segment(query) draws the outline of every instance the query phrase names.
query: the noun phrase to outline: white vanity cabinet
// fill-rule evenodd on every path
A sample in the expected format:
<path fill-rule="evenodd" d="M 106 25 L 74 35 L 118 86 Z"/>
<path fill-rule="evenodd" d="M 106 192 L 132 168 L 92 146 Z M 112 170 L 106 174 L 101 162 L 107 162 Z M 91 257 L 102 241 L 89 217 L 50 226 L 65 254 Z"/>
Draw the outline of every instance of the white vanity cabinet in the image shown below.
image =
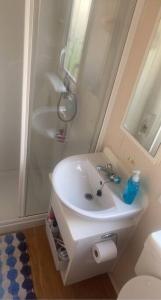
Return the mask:
<path fill-rule="evenodd" d="M 55 242 L 51 229 L 47 220 L 46 223 L 46 229 L 48 238 L 55 263 L 56 268 L 61 274 L 64 285 L 71 284 L 75 282 L 83 280 L 94 276 L 100 274 L 107 273 L 111 272 L 115 263 L 117 259 L 116 259 L 98 264 L 95 261 L 92 255 L 92 247 L 95 243 L 100 242 L 107 239 L 107 234 L 112 233 L 116 234 L 117 236 L 116 240 L 118 252 L 118 258 L 126 246 L 130 237 L 132 234 L 135 227 L 135 219 L 117 221 L 99 221 L 92 219 L 88 219 L 84 218 L 73 212 L 62 204 L 61 204 L 54 191 L 52 190 L 50 205 L 49 210 L 53 210 L 59 229 L 62 238 L 66 249 L 68 254 L 68 260 L 64 262 L 59 259 Z"/>

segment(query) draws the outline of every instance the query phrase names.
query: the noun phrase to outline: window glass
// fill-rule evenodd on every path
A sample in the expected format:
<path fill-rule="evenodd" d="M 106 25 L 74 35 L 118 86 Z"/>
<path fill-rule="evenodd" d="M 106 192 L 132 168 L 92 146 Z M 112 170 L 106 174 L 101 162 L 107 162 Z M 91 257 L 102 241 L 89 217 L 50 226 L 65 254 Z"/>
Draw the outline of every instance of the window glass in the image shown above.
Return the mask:
<path fill-rule="evenodd" d="M 68 36 L 66 48 L 66 51 L 64 63 L 64 67 L 68 74 L 76 81 L 78 74 L 81 57 L 87 27 L 92 0 L 73 0 L 72 14 L 71 19 Z"/>

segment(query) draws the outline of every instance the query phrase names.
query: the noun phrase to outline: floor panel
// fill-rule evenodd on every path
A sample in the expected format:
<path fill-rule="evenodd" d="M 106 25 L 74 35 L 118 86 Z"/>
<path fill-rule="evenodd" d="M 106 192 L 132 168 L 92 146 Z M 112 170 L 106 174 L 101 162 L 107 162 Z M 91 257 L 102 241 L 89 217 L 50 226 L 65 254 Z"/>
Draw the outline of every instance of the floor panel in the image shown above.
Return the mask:
<path fill-rule="evenodd" d="M 44 226 L 35 227 L 35 228 L 24 230 L 28 241 L 32 270 L 35 289 L 38 299 L 56 299 L 60 298 L 77 299 L 86 299 L 90 298 L 105 299 L 116 299 L 116 295 L 112 285 L 107 275 L 103 275 L 95 277 L 91 279 L 85 280 L 79 283 L 64 287 L 60 276 L 58 271 L 56 271 L 46 235 Z"/>

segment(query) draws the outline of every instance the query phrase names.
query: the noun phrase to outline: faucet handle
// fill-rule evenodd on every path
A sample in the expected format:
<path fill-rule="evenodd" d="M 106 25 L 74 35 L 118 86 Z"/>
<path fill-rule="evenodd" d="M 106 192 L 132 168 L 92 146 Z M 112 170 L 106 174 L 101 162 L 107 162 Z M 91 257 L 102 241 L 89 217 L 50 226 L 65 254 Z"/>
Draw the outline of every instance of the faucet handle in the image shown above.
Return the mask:
<path fill-rule="evenodd" d="M 100 171 L 105 168 L 101 165 L 97 165 L 96 168 L 97 171 Z"/>
<path fill-rule="evenodd" d="M 106 168 L 107 172 L 111 174 L 112 175 L 115 173 L 114 170 L 112 163 L 108 162 L 110 163 L 106 163 Z"/>
<path fill-rule="evenodd" d="M 108 162 L 110 163 L 106 163 L 106 168 L 109 169 L 113 170 L 113 168 L 112 163 Z"/>
<path fill-rule="evenodd" d="M 113 175 L 110 175 L 109 179 L 110 177 L 110 181 L 114 182 L 115 184 L 119 184 L 121 181 L 121 177 L 120 176 L 116 174 L 111 174 Z"/>

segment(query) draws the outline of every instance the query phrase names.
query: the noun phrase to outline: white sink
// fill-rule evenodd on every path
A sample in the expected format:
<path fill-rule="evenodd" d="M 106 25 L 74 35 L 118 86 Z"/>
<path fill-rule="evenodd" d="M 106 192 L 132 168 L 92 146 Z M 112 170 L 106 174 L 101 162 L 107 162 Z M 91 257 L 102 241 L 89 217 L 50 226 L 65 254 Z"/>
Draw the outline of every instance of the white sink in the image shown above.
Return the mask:
<path fill-rule="evenodd" d="M 144 194 L 143 194 L 130 205 L 124 203 L 121 198 L 122 186 L 121 184 L 107 183 L 104 186 L 102 192 L 102 196 L 97 196 L 97 190 L 100 189 L 100 183 L 103 179 L 96 169 L 96 166 L 89 159 L 90 155 L 81 155 L 79 156 L 73 156 L 63 160 L 56 166 L 52 174 L 51 178 L 53 187 L 57 196 L 61 203 L 70 209 L 74 212 L 82 216 L 95 219 L 102 220 L 119 220 L 124 218 L 129 218 L 138 214 L 145 208 L 147 204 L 147 200 Z M 88 195 L 92 197 L 92 199 L 88 199 Z"/>

